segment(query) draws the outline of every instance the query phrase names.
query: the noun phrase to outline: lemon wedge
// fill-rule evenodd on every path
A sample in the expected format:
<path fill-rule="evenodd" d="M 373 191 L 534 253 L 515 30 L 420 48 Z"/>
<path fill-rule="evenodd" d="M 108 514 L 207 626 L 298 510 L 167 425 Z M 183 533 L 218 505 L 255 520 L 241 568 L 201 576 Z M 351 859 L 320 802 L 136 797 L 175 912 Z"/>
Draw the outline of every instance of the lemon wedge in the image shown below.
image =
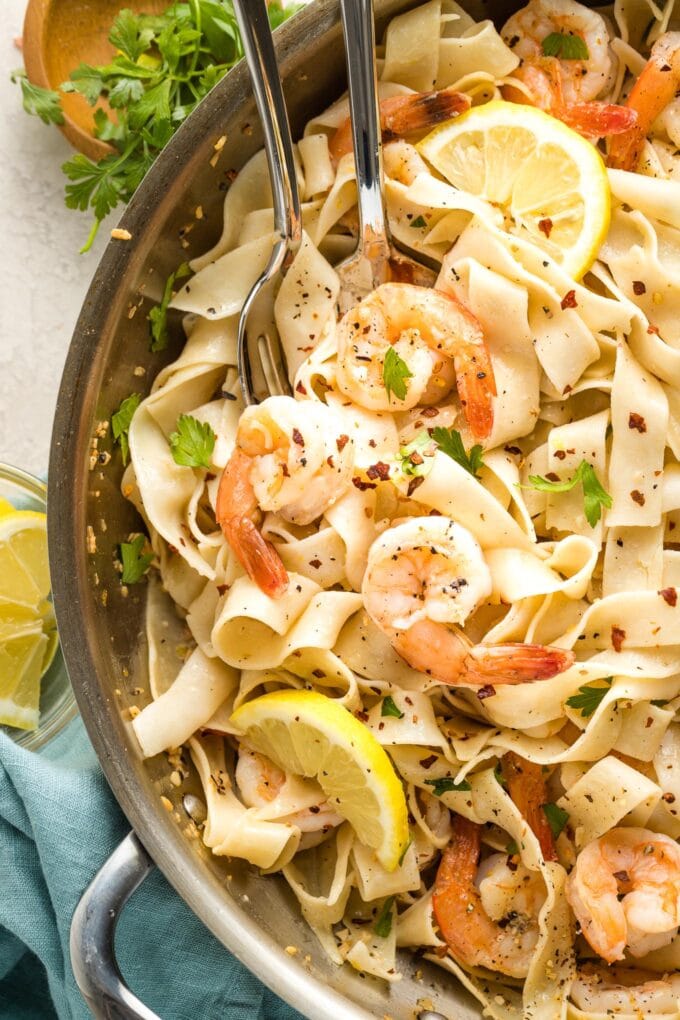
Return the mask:
<path fill-rule="evenodd" d="M 546 251 L 575 279 L 580 279 L 592 265 L 605 238 L 610 222 L 610 190 L 606 169 L 597 149 L 589 142 L 555 118 L 533 107 L 501 101 L 491 101 L 438 126 L 417 145 L 420 154 L 453 186 L 490 202 L 503 212 L 506 229 L 513 234 L 525 237 Z"/>
<path fill-rule="evenodd" d="M 54 658 L 58 644 L 58 639 L 53 608 L 47 597 L 50 589 L 45 515 L 34 511 L 17 511 L 3 500 L 0 504 L 0 724 L 26 729 L 36 729 L 39 719 L 40 680 Z"/>
<path fill-rule="evenodd" d="M 360 842 L 372 848 L 385 870 L 392 871 L 397 867 L 409 840 L 406 800 L 403 788 L 386 753 L 369 730 L 348 711 L 335 701 L 317 692 L 288 690 L 266 694 L 243 705 L 234 712 L 230 720 L 247 738 L 248 742 L 285 771 L 317 779 L 332 806 L 352 825 Z"/>

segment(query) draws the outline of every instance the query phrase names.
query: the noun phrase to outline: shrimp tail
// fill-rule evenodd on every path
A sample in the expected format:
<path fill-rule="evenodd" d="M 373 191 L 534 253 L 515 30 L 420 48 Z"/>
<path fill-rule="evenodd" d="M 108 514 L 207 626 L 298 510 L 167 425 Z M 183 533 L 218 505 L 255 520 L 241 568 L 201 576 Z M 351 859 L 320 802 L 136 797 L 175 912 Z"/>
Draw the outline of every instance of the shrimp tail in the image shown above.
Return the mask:
<path fill-rule="evenodd" d="M 510 684 L 528 683 L 550 679 L 563 672 L 571 666 L 575 659 L 574 652 L 551 646 L 519 643 L 509 643 L 496 645 L 477 645 L 470 648 L 465 663 L 465 684 Z"/>
<path fill-rule="evenodd" d="M 526 820 L 539 843 L 545 861 L 558 861 L 553 834 L 542 806 L 549 801 L 542 767 L 521 757 L 513 752 L 507 752 L 501 760 L 502 775 L 506 782 L 509 795 Z"/>
<path fill-rule="evenodd" d="M 263 537 L 252 520 L 246 516 L 232 518 L 222 524 L 222 530 L 232 549 L 249 576 L 265 594 L 272 598 L 280 598 L 287 590 L 289 581 L 287 572 L 274 546 Z"/>
<path fill-rule="evenodd" d="M 559 118 L 568 126 L 588 138 L 600 138 L 623 134 L 632 130 L 637 123 L 637 112 L 631 108 L 619 105 L 594 101 L 584 103 L 565 105 L 559 113 Z"/>
<path fill-rule="evenodd" d="M 471 897 L 469 891 L 474 888 L 474 882 L 481 849 L 481 833 L 479 825 L 460 815 L 454 815 L 451 840 L 442 855 L 433 890 L 433 911 L 442 935 L 455 958 L 465 961 L 470 957 L 470 947 L 458 919 L 477 907 L 476 897 Z"/>
<path fill-rule="evenodd" d="M 382 101 L 380 105 L 383 140 L 385 142 L 433 127 L 439 123 L 457 116 L 470 108 L 471 100 L 467 95 L 450 89 L 443 89 L 402 96 L 395 96 Z"/>

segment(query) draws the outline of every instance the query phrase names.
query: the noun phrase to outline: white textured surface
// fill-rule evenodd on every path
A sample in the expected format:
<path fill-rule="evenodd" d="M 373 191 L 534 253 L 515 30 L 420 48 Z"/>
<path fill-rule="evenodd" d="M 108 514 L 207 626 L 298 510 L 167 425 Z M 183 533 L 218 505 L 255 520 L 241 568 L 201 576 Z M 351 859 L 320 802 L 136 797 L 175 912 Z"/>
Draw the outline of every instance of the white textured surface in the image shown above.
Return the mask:
<path fill-rule="evenodd" d="M 87 256 L 77 254 L 89 230 L 90 216 L 66 209 L 63 199 L 64 177 L 59 167 L 72 150 L 57 129 L 23 113 L 20 89 L 9 81 L 9 71 L 22 66 L 22 55 L 13 42 L 21 35 L 25 0 L 0 0 L 0 223 L 2 229 L 0 311 L 0 461 L 7 461 L 40 475 L 47 469 L 51 428 L 61 373 L 73 328 L 89 282 L 111 229 L 104 224 L 93 249 Z"/>

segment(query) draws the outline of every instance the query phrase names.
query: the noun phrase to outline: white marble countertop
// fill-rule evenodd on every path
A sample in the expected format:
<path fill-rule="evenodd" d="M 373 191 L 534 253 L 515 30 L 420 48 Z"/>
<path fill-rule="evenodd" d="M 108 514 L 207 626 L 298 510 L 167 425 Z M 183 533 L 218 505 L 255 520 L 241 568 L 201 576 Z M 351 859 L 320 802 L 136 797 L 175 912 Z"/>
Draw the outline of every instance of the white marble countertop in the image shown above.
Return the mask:
<path fill-rule="evenodd" d="M 91 223 L 89 215 L 66 209 L 63 198 L 64 176 L 59 168 L 72 150 L 57 129 L 25 114 L 22 108 L 20 87 L 11 83 L 9 73 L 22 65 L 22 56 L 14 41 L 21 35 L 26 0 L 0 0 L 0 219 L 4 239 L 0 253 L 2 288 L 0 295 L 0 459 L 41 475 L 47 470 L 52 422 L 62 369 L 73 330 L 85 293 L 109 234 L 110 225 L 103 225 L 91 253 L 78 255 Z"/>

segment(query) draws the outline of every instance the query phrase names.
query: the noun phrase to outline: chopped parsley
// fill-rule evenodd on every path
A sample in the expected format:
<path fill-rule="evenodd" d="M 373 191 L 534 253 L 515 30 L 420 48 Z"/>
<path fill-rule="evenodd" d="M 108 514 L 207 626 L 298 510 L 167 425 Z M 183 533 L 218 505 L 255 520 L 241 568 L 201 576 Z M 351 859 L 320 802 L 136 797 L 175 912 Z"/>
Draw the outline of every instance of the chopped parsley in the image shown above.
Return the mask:
<path fill-rule="evenodd" d="M 478 478 L 478 472 L 484 464 L 483 459 L 483 447 L 478 444 L 474 445 L 468 454 L 465 450 L 460 433 L 453 428 L 449 429 L 439 427 L 432 429 L 432 437 L 440 449 L 474 477 Z"/>
<path fill-rule="evenodd" d="M 123 542 L 119 545 L 122 567 L 121 582 L 126 585 L 137 584 L 147 572 L 153 559 L 153 553 L 141 554 L 146 541 L 146 536 L 139 534 L 129 543 Z"/>
<path fill-rule="evenodd" d="M 411 378 L 413 374 L 409 369 L 405 361 L 401 358 L 393 347 L 389 347 L 386 353 L 383 365 L 383 381 L 388 398 L 393 394 L 398 400 L 404 400 L 407 393 L 406 379 Z"/>
<path fill-rule="evenodd" d="M 600 520 L 603 506 L 610 509 L 612 505 L 612 498 L 602 486 L 598 479 L 593 466 L 583 459 L 571 479 L 561 480 L 552 480 L 536 475 L 529 476 L 529 482 L 532 487 L 538 490 L 553 493 L 562 493 L 572 490 L 577 484 L 581 484 L 583 491 L 585 516 L 590 526 L 594 528 Z"/>
<path fill-rule="evenodd" d="M 587 61 L 590 55 L 587 45 L 581 36 L 573 34 L 557 32 L 552 32 L 543 39 L 542 50 L 544 56 L 553 57 L 564 60 L 578 60 Z"/>
<path fill-rule="evenodd" d="M 381 717 L 394 717 L 400 719 L 404 717 L 404 713 L 398 707 L 391 696 L 387 695 L 382 701 L 381 710 Z"/>
<path fill-rule="evenodd" d="M 216 438 L 215 434 L 209 424 L 198 420 L 190 415 L 181 414 L 177 422 L 177 430 L 170 435 L 169 442 L 173 458 L 178 465 L 199 468 L 209 468 Z"/>
<path fill-rule="evenodd" d="M 112 431 L 114 440 L 120 445 L 123 466 L 127 463 L 129 452 L 128 434 L 133 416 L 141 400 L 140 394 L 136 393 L 132 393 L 122 401 L 117 411 L 112 415 L 111 420 Z"/>
<path fill-rule="evenodd" d="M 191 271 L 187 263 L 182 263 L 175 272 L 167 278 L 161 302 L 149 312 L 148 319 L 150 324 L 151 342 L 151 351 L 159 352 L 165 349 L 168 341 L 167 320 L 168 307 L 172 299 L 175 282 L 190 275 Z"/>
<path fill-rule="evenodd" d="M 419 215 L 410 222 L 410 227 L 415 229 L 419 228 L 423 228 L 427 226 L 426 221 L 422 215 Z"/>
<path fill-rule="evenodd" d="M 566 705 L 580 711 L 582 718 L 589 718 L 599 706 L 607 692 L 610 688 L 613 681 L 613 677 L 608 677 L 603 679 L 605 686 L 594 687 L 587 685 L 579 687 L 579 693 L 574 695 L 567 699 Z"/>
<path fill-rule="evenodd" d="M 541 806 L 550 827 L 554 839 L 556 839 L 564 829 L 569 819 L 569 813 L 554 803 L 544 803 Z"/>
<path fill-rule="evenodd" d="M 424 784 L 432 786 L 432 794 L 439 797 L 445 793 L 450 792 L 466 792 L 471 790 L 471 784 L 463 779 L 460 783 L 456 783 L 452 777 L 443 777 L 438 779 L 426 779 Z"/>
<path fill-rule="evenodd" d="M 390 896 L 385 900 L 374 926 L 374 930 L 377 935 L 382 938 L 387 938 L 390 934 L 392 929 L 393 915 L 394 896 Z"/>

